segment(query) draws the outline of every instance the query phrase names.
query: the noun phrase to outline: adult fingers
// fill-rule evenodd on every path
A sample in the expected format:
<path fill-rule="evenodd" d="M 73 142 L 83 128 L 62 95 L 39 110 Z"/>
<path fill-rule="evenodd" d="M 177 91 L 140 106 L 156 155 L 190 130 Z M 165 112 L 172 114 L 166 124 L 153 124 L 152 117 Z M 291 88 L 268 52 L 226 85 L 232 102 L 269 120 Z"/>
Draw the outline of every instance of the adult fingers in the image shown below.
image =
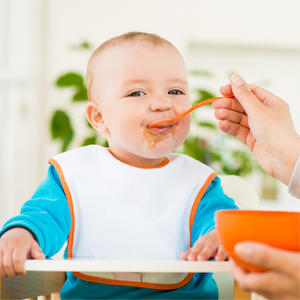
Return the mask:
<path fill-rule="evenodd" d="M 227 85 L 221 87 L 220 89 L 220 93 L 225 96 L 232 95 L 233 93 L 232 86 L 231 84 L 227 84 Z M 268 91 L 263 89 L 255 85 L 249 84 L 247 84 L 248 86 L 254 94 L 256 93 L 260 93 L 260 90 L 264 91 Z"/>
<path fill-rule="evenodd" d="M 250 114 L 259 111 L 263 109 L 263 105 L 262 104 L 258 99 L 251 91 L 251 89 L 242 78 L 237 75 L 232 75 L 231 80 L 232 91 L 235 96 L 241 104 L 248 114 Z"/>
<path fill-rule="evenodd" d="M 300 267 L 299 262 L 300 254 L 296 252 L 288 251 L 275 248 L 268 246 L 264 244 L 251 242 L 243 242 L 236 245 L 234 249 L 235 253 L 243 260 L 252 264 L 285 273 L 290 274 L 295 267 L 296 263 L 298 270 Z"/>
<path fill-rule="evenodd" d="M 4 270 L 7 275 L 7 276 L 11 277 L 15 277 L 17 274 L 14 269 L 14 267 L 12 261 L 12 251 L 8 251 L 8 250 L 4 252 L 3 257 L 3 264 Z"/>
<path fill-rule="evenodd" d="M 269 91 L 258 86 L 254 85 L 248 84 L 252 92 L 261 103 L 268 107 L 271 106 L 272 106 L 277 103 L 282 103 L 286 104 L 287 103 L 280 98 L 276 96 Z"/>
<path fill-rule="evenodd" d="M 248 88 L 250 88 L 252 93 L 256 96 L 257 100 L 258 100 L 266 106 L 270 106 L 278 102 L 284 102 L 282 99 L 276 96 L 267 90 L 255 85 L 249 84 L 247 84 Z M 235 94 L 233 90 L 233 86 L 232 84 L 228 84 L 220 88 L 220 93 L 225 96 Z M 235 75 L 231 76 L 235 78 L 240 76 Z M 243 83 L 244 84 L 245 84 L 245 80 L 241 79 Z M 238 98 L 238 100 L 244 100 Z M 232 81 L 231 79 L 231 83 L 234 83 Z"/>
<path fill-rule="evenodd" d="M 230 135 L 235 137 L 248 146 L 251 151 L 253 151 L 253 150 L 256 140 L 253 135 L 249 128 L 242 126 L 239 124 L 233 123 L 226 120 L 225 121 L 221 121 L 219 122 L 219 126 L 220 130 Z"/>
<path fill-rule="evenodd" d="M 247 85 L 243 79 L 237 75 L 233 75 L 231 78 L 231 83 L 232 91 L 235 96 L 241 104 L 246 111 L 248 115 L 252 114 L 256 114 L 262 111 L 265 114 L 264 108 L 267 107 L 272 106 L 278 103 L 285 103 L 284 101 L 270 92 L 260 87 L 253 85 Z"/>
<path fill-rule="evenodd" d="M 243 279 L 246 274 L 247 274 L 246 270 L 241 267 L 231 258 L 229 258 L 229 261 L 231 272 L 234 278 L 236 278 L 236 280 L 240 280 L 242 277 Z"/>
<path fill-rule="evenodd" d="M 247 85 L 251 90 L 252 93 L 257 97 L 260 102 L 264 102 L 269 96 L 273 96 L 277 98 L 279 98 L 267 90 L 255 85 L 251 84 L 247 84 Z M 221 87 L 220 89 L 220 93 L 225 96 L 232 95 L 233 93 L 232 85 L 231 84 L 227 84 L 227 85 Z M 234 75 L 231 77 L 236 76 L 238 75 Z M 245 82 L 244 80 L 243 82 Z"/>
<path fill-rule="evenodd" d="M 234 98 L 222 98 L 212 103 L 214 109 L 216 110 L 224 108 L 227 109 L 242 113 L 246 113 L 244 109 L 238 100 Z"/>
<path fill-rule="evenodd" d="M 295 298 L 289 296 L 293 294 L 293 290 L 291 293 L 290 289 L 292 286 L 290 285 L 289 278 L 280 273 L 272 271 L 262 272 L 247 272 L 242 268 L 236 264 L 232 259 L 230 262 L 230 268 L 233 275 L 239 286 L 244 290 L 250 292 L 256 292 L 264 296 L 268 299 L 293 299 Z M 296 297 L 295 299 L 299 299 Z"/>
<path fill-rule="evenodd" d="M 245 127 L 249 128 L 248 120 L 248 116 L 242 113 L 236 112 L 231 110 L 223 109 L 219 109 L 215 111 L 215 117 L 219 120 L 227 120 L 231 122 L 239 124 Z"/>
<path fill-rule="evenodd" d="M 230 259 L 230 266 L 231 272 L 233 276 L 237 282 L 240 287 L 241 288 L 246 291 L 256 291 L 257 293 L 257 287 L 261 280 L 260 275 L 262 273 L 251 273 L 247 272 L 234 261 L 235 260 Z M 254 274 L 255 276 L 252 275 Z"/>
<path fill-rule="evenodd" d="M 227 85 L 221 87 L 220 89 L 220 93 L 225 96 L 231 95 L 233 94 L 231 84 L 227 84 Z"/>

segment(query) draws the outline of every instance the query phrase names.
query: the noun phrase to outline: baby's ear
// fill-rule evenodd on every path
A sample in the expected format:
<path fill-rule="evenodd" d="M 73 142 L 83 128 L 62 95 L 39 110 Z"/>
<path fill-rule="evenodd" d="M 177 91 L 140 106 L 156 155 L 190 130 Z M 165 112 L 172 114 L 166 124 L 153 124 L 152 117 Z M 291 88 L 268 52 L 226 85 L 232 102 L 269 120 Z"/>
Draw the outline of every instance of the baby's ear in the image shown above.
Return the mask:
<path fill-rule="evenodd" d="M 103 119 L 102 114 L 99 109 L 99 107 L 97 103 L 93 102 L 88 102 L 86 106 L 86 116 L 91 125 L 99 132 L 102 133 L 104 133 L 108 131 L 108 129 Z"/>

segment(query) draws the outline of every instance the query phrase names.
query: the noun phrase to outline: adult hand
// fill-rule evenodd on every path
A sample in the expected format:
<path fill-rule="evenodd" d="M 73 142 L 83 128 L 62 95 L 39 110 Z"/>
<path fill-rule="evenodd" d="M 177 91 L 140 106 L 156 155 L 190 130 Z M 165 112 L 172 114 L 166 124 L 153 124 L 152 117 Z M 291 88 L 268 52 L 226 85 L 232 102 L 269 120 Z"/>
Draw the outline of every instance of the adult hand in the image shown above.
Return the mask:
<path fill-rule="evenodd" d="M 224 98 L 217 101 L 213 104 L 216 118 L 220 120 L 219 127 L 222 131 L 237 138 L 249 147 L 260 165 L 266 172 L 288 185 L 290 180 L 291 175 L 300 152 L 300 138 L 294 128 L 288 105 L 281 99 L 263 88 L 253 85 L 247 85 L 243 79 L 236 75 L 232 76 L 231 84 L 225 86 L 220 89 L 221 94 L 225 95 L 234 94 L 236 98 Z"/>
<path fill-rule="evenodd" d="M 263 267 L 268 268 L 269 271 L 259 273 L 255 272 L 247 272 L 231 260 L 231 270 L 237 282 L 241 288 L 247 291 L 253 291 L 269 299 L 300 299 L 300 292 L 299 288 L 300 282 L 300 276 L 299 272 L 300 268 L 300 254 L 296 252 L 286 251 L 274 248 L 263 244 L 251 242 L 244 242 L 236 245 L 235 248 L 235 253 L 243 260 L 249 263 Z"/>
<path fill-rule="evenodd" d="M 14 277 L 18 275 L 25 275 L 25 270 L 24 268 L 25 260 L 29 258 L 41 259 L 45 259 L 45 256 L 30 231 L 24 228 L 16 228 L 18 227 L 7 230 L 2 236 L 0 240 L 0 277 Z"/>

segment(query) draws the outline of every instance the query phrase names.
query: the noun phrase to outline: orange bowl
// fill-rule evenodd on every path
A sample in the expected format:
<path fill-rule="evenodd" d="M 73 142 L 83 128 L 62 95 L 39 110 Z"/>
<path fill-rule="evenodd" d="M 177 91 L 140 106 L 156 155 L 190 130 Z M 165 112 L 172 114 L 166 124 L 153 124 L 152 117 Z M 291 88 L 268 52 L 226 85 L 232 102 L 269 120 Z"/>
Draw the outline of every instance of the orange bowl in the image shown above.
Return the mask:
<path fill-rule="evenodd" d="M 296 212 L 274 211 L 237 210 L 223 210 L 216 212 L 217 232 L 220 243 L 233 259 L 246 270 L 258 272 L 265 271 L 266 269 L 258 266 L 252 265 L 243 261 L 236 256 L 234 252 L 234 247 L 236 243 L 244 241 L 252 241 L 267 244 L 273 247 L 293 251 L 300 251 L 300 213 Z"/>

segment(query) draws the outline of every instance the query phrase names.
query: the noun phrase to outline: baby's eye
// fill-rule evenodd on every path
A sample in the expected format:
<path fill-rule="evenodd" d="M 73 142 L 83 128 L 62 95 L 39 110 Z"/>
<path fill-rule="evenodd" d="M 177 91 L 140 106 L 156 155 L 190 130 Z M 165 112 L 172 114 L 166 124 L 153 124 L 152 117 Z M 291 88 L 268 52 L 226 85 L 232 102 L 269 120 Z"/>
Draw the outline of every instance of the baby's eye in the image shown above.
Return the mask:
<path fill-rule="evenodd" d="M 137 91 L 132 93 L 128 96 L 136 97 L 140 97 L 138 96 L 146 95 L 144 93 L 140 91 Z"/>
<path fill-rule="evenodd" d="M 167 93 L 173 95 L 178 95 L 183 94 L 183 92 L 179 90 L 172 90 Z"/>

